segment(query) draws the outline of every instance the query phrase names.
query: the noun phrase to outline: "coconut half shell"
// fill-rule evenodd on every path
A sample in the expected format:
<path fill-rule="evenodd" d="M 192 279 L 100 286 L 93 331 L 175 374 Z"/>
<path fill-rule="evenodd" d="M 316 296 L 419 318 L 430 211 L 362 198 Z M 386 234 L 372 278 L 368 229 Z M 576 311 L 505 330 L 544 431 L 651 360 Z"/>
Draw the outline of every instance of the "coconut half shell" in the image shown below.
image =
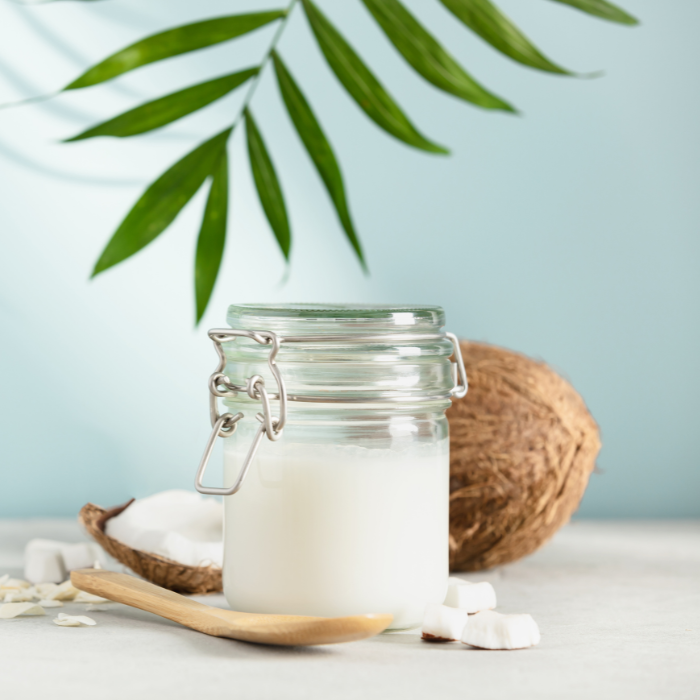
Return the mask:
<path fill-rule="evenodd" d="M 93 539 L 109 554 L 141 577 L 161 587 L 183 594 L 205 594 L 222 592 L 222 569 L 216 566 L 200 567 L 184 565 L 156 554 L 134 549 L 105 533 L 105 525 L 108 520 L 124 511 L 136 499 L 132 499 L 126 503 L 110 509 L 106 509 L 91 503 L 85 504 L 79 514 L 79 522 Z"/>

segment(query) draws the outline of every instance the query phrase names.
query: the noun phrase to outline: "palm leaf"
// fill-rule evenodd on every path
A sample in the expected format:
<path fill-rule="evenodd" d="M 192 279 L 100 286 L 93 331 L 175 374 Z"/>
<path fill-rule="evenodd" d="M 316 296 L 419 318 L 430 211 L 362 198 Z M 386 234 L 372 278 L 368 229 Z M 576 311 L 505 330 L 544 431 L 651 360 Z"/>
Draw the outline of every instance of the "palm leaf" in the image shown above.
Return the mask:
<path fill-rule="evenodd" d="M 104 82 L 137 68 L 154 62 L 230 40 L 255 30 L 285 16 L 286 12 L 282 10 L 220 17 L 182 26 L 153 35 L 135 43 L 114 54 L 88 70 L 67 86 L 63 90 L 78 89 Z"/>
<path fill-rule="evenodd" d="M 620 8 L 603 0 L 552 0 L 563 4 L 568 5 L 584 12 L 601 18 L 610 21 L 628 25 L 636 25 L 640 22 L 637 19 Z"/>
<path fill-rule="evenodd" d="M 103 251 L 94 268 L 92 277 L 132 256 L 151 242 L 166 229 L 211 173 L 221 154 L 231 131 L 229 128 L 200 145 L 177 162 L 149 186 L 122 222 Z"/>
<path fill-rule="evenodd" d="M 245 117 L 248 150 L 251 168 L 261 204 L 285 259 L 288 260 L 291 246 L 291 233 L 283 194 L 272 162 L 264 142 L 255 122 L 252 113 L 246 108 Z"/>
<path fill-rule="evenodd" d="M 226 235 L 228 207 L 228 159 L 224 148 L 215 168 L 198 238 L 195 260 L 195 280 L 196 324 L 200 321 L 208 305 L 218 274 L 223 255 Z"/>
<path fill-rule="evenodd" d="M 311 0 L 302 0 L 303 6 L 313 32 L 325 57 L 337 78 L 360 107 L 375 123 L 387 132 L 407 144 L 429 152 L 445 154 L 449 152 L 444 148 L 430 141 L 420 134 L 373 74 L 351 47 Z"/>
<path fill-rule="evenodd" d="M 551 61 L 539 51 L 511 20 L 504 14 L 489 0 L 440 0 L 447 9 L 469 28 L 501 53 L 522 64 L 536 69 L 557 74 L 572 75 L 569 71 Z"/>
<path fill-rule="evenodd" d="M 441 89 L 471 103 L 486 109 L 498 109 L 508 111 L 515 111 L 512 106 L 487 90 L 472 78 L 439 43 L 398 0 L 363 0 L 364 4 L 381 27 L 386 35 L 409 64 L 426 80 Z"/>
<path fill-rule="evenodd" d="M 278 84 L 289 115 L 330 196 L 347 237 L 360 261 L 363 269 L 367 270 L 360 242 L 353 225 L 348 206 L 341 172 L 333 151 L 325 135 L 308 102 L 279 55 L 274 51 L 272 55 Z"/>
<path fill-rule="evenodd" d="M 67 143 L 97 136 L 127 137 L 147 132 L 173 122 L 221 98 L 258 73 L 259 69 L 255 67 L 198 84 L 143 104 L 66 140 Z"/>

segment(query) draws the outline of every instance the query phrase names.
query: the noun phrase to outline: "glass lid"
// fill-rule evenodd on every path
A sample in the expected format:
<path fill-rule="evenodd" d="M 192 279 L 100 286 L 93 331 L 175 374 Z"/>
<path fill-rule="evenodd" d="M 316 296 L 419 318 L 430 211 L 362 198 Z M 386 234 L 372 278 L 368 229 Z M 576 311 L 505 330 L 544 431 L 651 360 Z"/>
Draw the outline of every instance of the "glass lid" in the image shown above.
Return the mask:
<path fill-rule="evenodd" d="M 385 305 L 350 305 L 293 303 L 289 304 L 249 304 L 231 305 L 228 310 L 227 321 L 234 328 L 253 330 L 263 329 L 285 333 L 295 332 L 302 335 L 306 333 L 330 334 L 387 332 L 392 333 L 409 331 L 414 333 L 439 332 L 445 322 L 444 310 L 439 306 Z"/>

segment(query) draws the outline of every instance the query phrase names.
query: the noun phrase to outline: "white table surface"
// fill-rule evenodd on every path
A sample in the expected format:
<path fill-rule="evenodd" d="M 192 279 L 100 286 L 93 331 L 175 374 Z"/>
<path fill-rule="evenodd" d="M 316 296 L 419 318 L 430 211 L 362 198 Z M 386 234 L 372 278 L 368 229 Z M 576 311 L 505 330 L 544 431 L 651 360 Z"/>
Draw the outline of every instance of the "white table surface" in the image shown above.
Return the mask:
<path fill-rule="evenodd" d="M 491 581 L 497 590 L 500 612 L 531 612 L 543 633 L 539 647 L 511 652 L 479 651 L 458 643 L 437 645 L 420 642 L 419 631 L 385 634 L 367 641 L 322 648 L 270 648 L 209 637 L 141 611 L 115 604 L 111 611 L 89 613 L 99 624 L 89 628 L 61 628 L 52 624 L 53 610 L 44 617 L 0 620 L 0 697 L 24 700 L 39 698 L 191 699 L 225 698 L 287 700 L 323 698 L 368 700 L 446 698 L 493 699 L 622 700 L 631 699 L 698 700 L 700 696 L 700 522 L 579 522 L 564 528 L 546 548 L 521 562 L 465 578 Z M 33 536 L 76 541 L 83 539 L 76 523 L 57 520 L 0 520 L 0 573 L 21 574 L 23 545 Z M 209 596 L 205 602 L 226 606 L 222 596 Z M 61 610 L 76 614 L 86 606 L 71 604 Z"/>

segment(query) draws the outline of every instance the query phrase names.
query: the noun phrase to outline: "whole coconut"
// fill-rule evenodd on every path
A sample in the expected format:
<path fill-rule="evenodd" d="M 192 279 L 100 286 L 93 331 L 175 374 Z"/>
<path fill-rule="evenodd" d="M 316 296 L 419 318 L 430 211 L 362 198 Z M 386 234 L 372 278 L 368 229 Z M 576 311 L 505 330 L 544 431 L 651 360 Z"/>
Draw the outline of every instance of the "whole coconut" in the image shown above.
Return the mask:
<path fill-rule="evenodd" d="M 447 413 L 450 426 L 451 467 L 450 483 L 450 567 L 456 571 L 481 570 L 516 560 L 535 551 L 569 520 L 581 500 L 601 446 L 598 428 L 580 396 L 571 385 L 546 365 L 505 349 L 478 343 L 462 341 L 461 347 L 469 381 L 469 391 L 463 399 L 455 400 Z"/>

